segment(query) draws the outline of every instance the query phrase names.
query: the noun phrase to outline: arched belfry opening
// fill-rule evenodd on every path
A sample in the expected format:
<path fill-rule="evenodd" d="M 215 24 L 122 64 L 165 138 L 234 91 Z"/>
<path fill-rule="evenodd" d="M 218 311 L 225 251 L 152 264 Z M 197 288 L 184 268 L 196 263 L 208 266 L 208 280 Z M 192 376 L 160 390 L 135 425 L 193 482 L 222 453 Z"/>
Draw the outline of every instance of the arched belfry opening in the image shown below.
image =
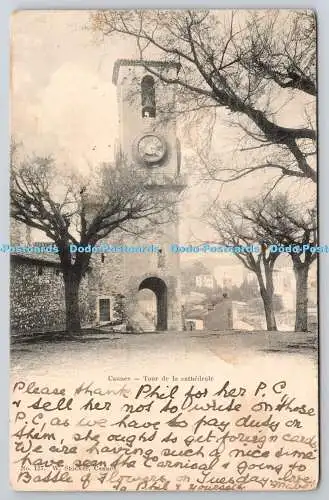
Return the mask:
<path fill-rule="evenodd" d="M 139 286 L 139 291 L 146 289 L 151 290 L 155 294 L 156 300 L 156 320 L 155 322 L 156 326 L 156 330 L 161 331 L 167 330 L 167 318 L 168 314 L 167 309 L 167 286 L 163 280 L 157 277 L 149 277 L 144 279 Z"/>
<path fill-rule="evenodd" d="M 154 77 L 147 75 L 143 77 L 141 84 L 141 89 L 142 111 L 142 117 L 144 118 L 148 117 L 149 118 L 156 118 L 155 87 Z"/>

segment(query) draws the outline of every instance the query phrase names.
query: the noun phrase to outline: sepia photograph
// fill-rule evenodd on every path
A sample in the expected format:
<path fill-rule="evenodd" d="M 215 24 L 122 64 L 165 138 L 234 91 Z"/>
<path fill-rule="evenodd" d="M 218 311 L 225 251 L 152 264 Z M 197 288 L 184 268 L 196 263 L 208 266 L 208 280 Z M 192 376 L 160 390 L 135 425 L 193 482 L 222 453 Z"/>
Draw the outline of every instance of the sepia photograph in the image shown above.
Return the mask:
<path fill-rule="evenodd" d="M 16 11 L 11 20 L 10 241 L 1 243 L 1 251 L 10 255 L 10 483 L 15 490 L 90 491 L 199 491 L 314 490 L 319 477 L 318 356 L 318 256 L 329 251 L 318 239 L 317 158 L 317 32 L 315 11 L 299 9 L 139 10 L 52 10 Z"/>

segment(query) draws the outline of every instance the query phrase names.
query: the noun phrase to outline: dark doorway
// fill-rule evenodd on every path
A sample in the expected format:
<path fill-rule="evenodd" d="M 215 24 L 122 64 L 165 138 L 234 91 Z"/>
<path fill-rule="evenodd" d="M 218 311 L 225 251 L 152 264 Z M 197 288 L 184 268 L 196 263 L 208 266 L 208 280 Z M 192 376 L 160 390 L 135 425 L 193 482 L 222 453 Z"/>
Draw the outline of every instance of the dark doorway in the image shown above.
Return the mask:
<path fill-rule="evenodd" d="M 110 299 L 108 298 L 102 298 L 104 299 L 99 299 L 99 320 L 102 322 L 110 321 Z"/>
<path fill-rule="evenodd" d="M 139 290 L 148 289 L 154 292 L 156 299 L 157 318 L 156 319 L 156 330 L 162 331 L 167 330 L 167 287 L 164 281 L 159 278 L 155 277 L 150 277 L 143 280 L 139 286 Z"/>

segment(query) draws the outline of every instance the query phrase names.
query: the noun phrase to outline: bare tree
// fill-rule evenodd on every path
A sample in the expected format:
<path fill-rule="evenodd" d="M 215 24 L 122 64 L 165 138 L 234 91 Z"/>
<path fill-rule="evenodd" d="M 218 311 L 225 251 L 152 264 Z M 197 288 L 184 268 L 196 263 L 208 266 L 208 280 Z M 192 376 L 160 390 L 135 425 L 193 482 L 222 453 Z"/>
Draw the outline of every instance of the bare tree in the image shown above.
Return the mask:
<path fill-rule="evenodd" d="M 296 10 L 286 19 L 290 26 L 285 32 L 286 38 L 282 40 L 278 36 L 278 24 L 281 18 L 279 10 L 266 17 L 262 13 L 262 23 L 258 22 L 258 15 L 253 15 L 249 21 L 249 29 L 250 39 L 247 44 L 252 50 L 243 57 L 246 67 L 252 72 L 263 73 L 263 77 L 273 81 L 282 88 L 299 90 L 312 96 L 316 96 L 316 21 L 314 11 Z"/>
<path fill-rule="evenodd" d="M 260 294 L 263 302 L 267 328 L 270 331 L 277 331 L 277 326 L 275 316 L 273 303 L 274 295 L 273 272 L 275 263 L 279 255 L 279 253 L 269 251 L 265 240 L 265 235 L 259 231 L 257 236 L 255 232 L 255 225 L 250 216 L 255 207 L 253 201 L 247 200 L 239 204 L 227 203 L 225 205 L 217 207 L 209 213 L 207 219 L 211 226 L 219 236 L 218 243 L 228 246 L 235 247 L 233 254 L 245 267 L 256 275 L 259 286 Z M 250 247 L 256 243 L 259 248 L 259 252 L 247 251 L 238 251 L 244 247 Z"/>
<path fill-rule="evenodd" d="M 88 268 L 92 254 L 84 252 L 70 253 L 70 244 L 81 246 L 94 245 L 100 240 L 107 237 L 114 231 L 146 231 L 172 216 L 172 201 L 165 191 L 152 184 L 143 172 L 121 161 L 115 165 L 103 164 L 88 178 L 84 179 L 73 174 L 66 176 L 57 170 L 54 160 L 50 158 L 33 157 L 18 161 L 17 156 L 13 150 L 11 172 L 11 216 L 18 221 L 41 231 L 56 244 L 59 250 L 59 257 L 65 286 L 66 330 L 72 332 L 80 330 L 79 291 L 81 281 Z"/>
<path fill-rule="evenodd" d="M 316 260 L 317 256 L 316 252 L 311 253 L 310 248 L 317 243 L 317 227 L 316 210 L 314 207 L 308 208 L 305 203 L 292 203 L 287 194 L 280 194 L 272 197 L 267 196 L 253 204 L 247 219 L 254 224 L 256 233 L 266 235 L 269 242 L 274 242 L 281 246 L 286 247 L 291 258 L 296 280 L 296 304 L 295 331 L 307 331 L 308 327 L 308 277 L 311 264 Z"/>
<path fill-rule="evenodd" d="M 316 137 L 314 118 L 314 98 L 316 94 L 316 25 L 314 12 L 308 10 L 266 11 L 252 11 L 248 13 L 236 11 L 226 13 L 206 10 L 102 10 L 91 15 L 91 29 L 105 37 L 116 35 L 133 37 L 146 68 L 165 83 L 177 85 L 178 113 L 204 112 L 208 116 L 220 108 L 225 110 L 231 123 L 237 124 L 246 135 L 247 142 L 242 149 L 250 151 L 256 149 L 263 152 L 262 159 L 251 163 L 247 157 L 246 165 L 219 169 L 222 180 L 233 180 L 253 172 L 268 169 L 285 176 L 310 179 L 315 182 L 317 178 L 315 163 Z M 305 109 L 305 122 L 297 125 L 293 115 L 291 125 L 280 124 L 282 107 L 292 99 Z M 177 76 L 171 77 L 153 66 L 148 66 L 149 54 L 156 52 L 162 59 L 178 62 L 181 68 Z M 206 150 L 202 145 L 201 150 L 204 155 Z"/>

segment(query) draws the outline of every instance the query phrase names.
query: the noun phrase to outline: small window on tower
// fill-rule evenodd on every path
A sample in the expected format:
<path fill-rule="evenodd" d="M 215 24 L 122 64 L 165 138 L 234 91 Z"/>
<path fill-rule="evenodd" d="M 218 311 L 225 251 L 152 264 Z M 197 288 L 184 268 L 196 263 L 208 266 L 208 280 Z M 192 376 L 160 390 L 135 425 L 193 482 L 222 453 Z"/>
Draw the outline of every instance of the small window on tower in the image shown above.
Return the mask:
<path fill-rule="evenodd" d="M 155 85 L 153 77 L 148 75 L 142 79 L 141 86 L 142 111 L 142 118 L 155 118 L 156 114 L 155 93 Z"/>
<path fill-rule="evenodd" d="M 158 251 L 158 268 L 162 268 L 165 267 L 165 256 L 163 250 L 160 248 Z"/>

